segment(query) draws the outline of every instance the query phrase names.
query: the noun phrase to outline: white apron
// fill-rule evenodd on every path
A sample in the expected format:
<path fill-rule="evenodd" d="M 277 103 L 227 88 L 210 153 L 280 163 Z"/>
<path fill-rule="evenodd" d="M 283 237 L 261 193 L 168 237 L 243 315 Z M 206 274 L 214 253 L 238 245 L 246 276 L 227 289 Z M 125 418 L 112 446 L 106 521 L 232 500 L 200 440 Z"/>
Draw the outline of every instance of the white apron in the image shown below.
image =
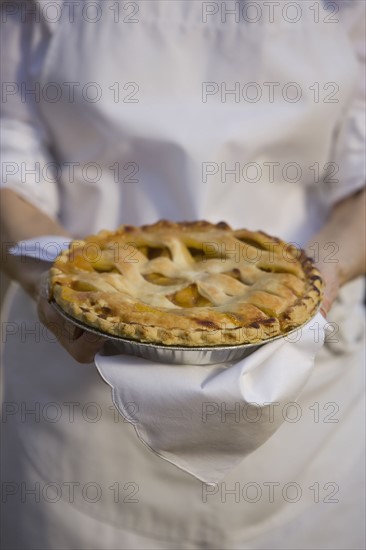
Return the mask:
<path fill-rule="evenodd" d="M 31 117 L 11 114 L 6 121 L 9 127 L 8 158 L 38 159 L 42 167 L 53 160 L 60 168 L 57 185 L 47 178 L 22 184 L 9 178 L 11 187 L 53 216 L 57 211 L 64 225 L 76 236 L 125 223 L 151 223 L 160 218 L 224 220 L 234 226 L 261 229 L 302 245 L 323 224 L 332 203 L 362 187 L 362 173 L 353 175 L 347 145 L 358 113 L 354 104 L 357 87 L 357 64 L 351 42 L 340 25 L 321 23 L 328 14 L 320 9 L 320 23 L 314 23 L 314 12 L 303 7 L 301 19 L 294 24 L 279 16 L 273 23 L 264 17 L 255 23 L 207 14 L 204 22 L 201 2 L 133 2 L 116 18 L 116 2 L 96 2 L 87 15 L 76 5 L 73 21 L 61 2 L 62 20 L 34 33 L 29 53 L 32 78 L 41 82 L 41 98 Z M 77 365 L 38 322 L 34 307 L 20 289 L 13 288 L 5 306 L 6 324 L 4 354 L 4 442 L 3 479 L 6 483 L 4 512 L 5 548 L 79 549 L 164 548 L 362 548 L 362 448 L 363 389 L 362 378 L 362 294 L 356 282 L 352 299 L 344 290 L 344 303 L 338 306 L 357 328 L 335 355 L 331 344 L 322 349 L 313 375 L 298 402 L 296 420 L 287 420 L 273 437 L 235 469 L 212 493 L 196 480 L 154 455 L 137 439 L 133 427 L 122 421 L 113 409 L 109 389 L 92 365 Z M 320 175 L 329 161 L 338 164 L 342 183 L 316 182 L 314 163 L 319 163 Z M 332 91 L 338 102 L 323 102 Z M 273 102 L 270 97 L 269 83 L 275 81 Z M 62 93 L 57 101 L 50 100 L 55 90 Z M 325 88 L 327 83 L 336 83 L 339 88 Z M 343 338 L 345 322 L 338 331 Z M 253 102 L 254 92 L 263 95 Z"/>

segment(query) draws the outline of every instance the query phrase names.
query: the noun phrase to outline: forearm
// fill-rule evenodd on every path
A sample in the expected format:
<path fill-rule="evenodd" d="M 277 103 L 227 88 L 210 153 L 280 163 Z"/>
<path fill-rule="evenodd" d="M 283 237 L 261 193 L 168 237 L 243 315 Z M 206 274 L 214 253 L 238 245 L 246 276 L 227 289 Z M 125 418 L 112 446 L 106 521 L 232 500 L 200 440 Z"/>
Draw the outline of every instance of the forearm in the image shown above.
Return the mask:
<path fill-rule="evenodd" d="M 17 281 L 27 292 L 33 296 L 35 295 L 40 274 L 44 271 L 44 263 L 30 258 L 23 258 L 11 256 L 8 251 L 9 247 L 20 240 L 32 238 L 43 235 L 57 235 L 69 237 L 68 232 L 58 223 L 54 221 L 38 209 L 23 199 L 15 193 L 8 189 L 1 189 L 0 194 L 1 222 L 1 269 L 13 280 Z"/>
<path fill-rule="evenodd" d="M 327 222 L 320 232 L 316 234 L 308 245 L 307 249 L 310 255 L 314 256 L 319 269 L 326 275 L 330 269 L 336 270 L 340 286 L 365 273 L 366 260 L 365 249 L 365 190 L 353 195 L 336 204 L 331 213 Z M 331 246 L 326 247 L 330 243 L 334 243 L 333 251 Z"/>

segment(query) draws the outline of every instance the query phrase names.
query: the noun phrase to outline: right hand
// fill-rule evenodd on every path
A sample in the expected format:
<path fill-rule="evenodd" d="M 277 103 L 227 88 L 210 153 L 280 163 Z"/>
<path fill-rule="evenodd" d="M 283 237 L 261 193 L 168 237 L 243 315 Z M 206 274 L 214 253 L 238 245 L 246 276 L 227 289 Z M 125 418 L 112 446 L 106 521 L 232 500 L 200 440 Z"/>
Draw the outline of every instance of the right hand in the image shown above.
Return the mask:
<path fill-rule="evenodd" d="M 37 308 L 39 319 L 57 338 L 59 342 L 78 363 L 92 363 L 96 354 L 102 347 L 106 339 L 95 334 L 84 331 L 62 317 L 53 307 L 49 302 L 44 282 L 46 274 L 41 277 L 37 299 Z"/>

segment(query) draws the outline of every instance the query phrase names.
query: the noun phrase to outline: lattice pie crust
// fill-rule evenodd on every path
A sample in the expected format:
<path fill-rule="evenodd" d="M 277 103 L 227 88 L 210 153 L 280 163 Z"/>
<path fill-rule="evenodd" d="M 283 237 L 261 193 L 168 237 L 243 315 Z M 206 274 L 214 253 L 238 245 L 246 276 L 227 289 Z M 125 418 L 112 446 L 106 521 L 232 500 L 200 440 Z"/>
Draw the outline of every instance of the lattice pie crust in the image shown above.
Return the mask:
<path fill-rule="evenodd" d="M 116 232 L 102 231 L 81 241 L 75 241 L 58 257 L 50 271 L 50 283 L 51 297 L 71 316 L 106 333 L 144 342 L 169 345 L 196 346 L 232 345 L 255 343 L 283 334 L 307 321 L 316 311 L 321 301 L 323 284 L 320 274 L 303 251 L 292 245 L 259 231 L 233 230 L 223 221 L 215 225 L 205 221 L 175 223 L 163 220 L 154 224 L 140 227 L 123 225 Z"/>

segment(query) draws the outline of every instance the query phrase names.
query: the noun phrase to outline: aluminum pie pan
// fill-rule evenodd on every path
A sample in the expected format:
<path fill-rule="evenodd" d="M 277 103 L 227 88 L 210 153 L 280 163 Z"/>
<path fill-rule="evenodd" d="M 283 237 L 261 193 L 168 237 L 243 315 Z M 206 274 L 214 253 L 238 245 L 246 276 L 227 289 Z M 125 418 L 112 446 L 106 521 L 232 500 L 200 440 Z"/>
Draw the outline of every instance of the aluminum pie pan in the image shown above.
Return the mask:
<path fill-rule="evenodd" d="M 85 331 L 107 339 L 108 343 L 111 344 L 116 352 L 129 355 L 136 356 L 158 363 L 186 365 L 208 365 L 228 363 L 234 363 L 250 355 L 254 352 L 268 343 L 277 340 L 286 338 L 290 335 L 295 333 L 312 319 L 308 320 L 300 326 L 295 328 L 283 335 L 278 335 L 274 337 L 257 344 L 250 344 L 198 347 L 172 346 L 142 342 L 113 335 L 103 332 L 82 322 L 68 314 L 52 299 L 51 304 L 62 317 Z M 112 348 L 109 345 L 109 354 Z M 317 310 L 313 316 L 317 314 Z"/>

